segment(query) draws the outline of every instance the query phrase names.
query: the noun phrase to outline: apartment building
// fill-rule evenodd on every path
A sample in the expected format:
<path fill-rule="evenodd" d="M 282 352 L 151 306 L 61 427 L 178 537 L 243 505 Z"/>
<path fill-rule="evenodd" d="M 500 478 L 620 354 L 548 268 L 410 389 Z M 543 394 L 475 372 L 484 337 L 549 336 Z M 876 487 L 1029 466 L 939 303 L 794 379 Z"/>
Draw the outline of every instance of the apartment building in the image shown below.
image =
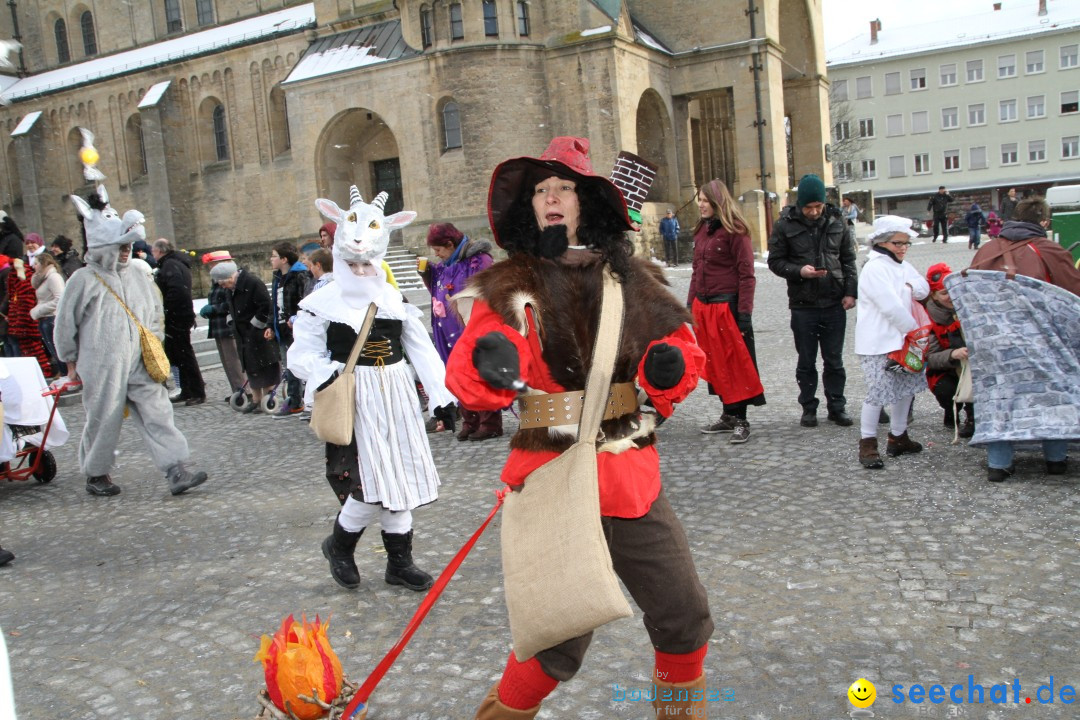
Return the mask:
<path fill-rule="evenodd" d="M 1080 183 L 1080 3 L 1073 0 L 1008 0 L 987 4 L 987 11 L 960 20 L 897 28 L 882 28 L 880 22 L 871 21 L 869 33 L 830 50 L 827 62 L 831 87 L 834 144 L 854 146 L 832 160 L 835 180 L 842 190 L 872 191 L 876 211 L 924 217 L 927 196 L 943 184 L 954 195 L 957 214 L 973 200 L 995 209 L 1009 188 L 1042 194 L 1049 185 Z"/>

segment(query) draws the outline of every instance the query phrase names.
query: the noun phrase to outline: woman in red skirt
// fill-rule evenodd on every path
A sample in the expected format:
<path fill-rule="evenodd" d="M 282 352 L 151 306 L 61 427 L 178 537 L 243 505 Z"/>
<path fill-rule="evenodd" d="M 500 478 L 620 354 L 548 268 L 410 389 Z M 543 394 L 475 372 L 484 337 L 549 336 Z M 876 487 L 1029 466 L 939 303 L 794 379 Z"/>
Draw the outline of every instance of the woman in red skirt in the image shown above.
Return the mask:
<path fill-rule="evenodd" d="M 765 397 L 757 370 L 752 319 L 755 286 L 754 257 L 747 224 L 724 183 L 716 178 L 700 188 L 697 197 L 700 219 L 695 229 L 693 267 L 688 299 L 688 305 L 693 313 L 698 343 L 707 355 L 706 379 L 709 383 L 709 393 L 721 396 L 723 412 L 718 422 L 700 429 L 704 434 L 731 433 L 731 444 L 745 443 L 749 438 L 747 405 L 765 405 Z"/>

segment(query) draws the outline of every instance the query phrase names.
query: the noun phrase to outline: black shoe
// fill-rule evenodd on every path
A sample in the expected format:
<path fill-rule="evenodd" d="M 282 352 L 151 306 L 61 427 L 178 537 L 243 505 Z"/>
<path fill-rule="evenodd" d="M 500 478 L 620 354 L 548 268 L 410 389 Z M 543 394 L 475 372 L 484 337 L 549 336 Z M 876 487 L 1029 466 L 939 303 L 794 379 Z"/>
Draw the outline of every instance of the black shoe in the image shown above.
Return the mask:
<path fill-rule="evenodd" d="M 958 432 L 958 438 L 967 439 L 973 437 L 975 430 L 975 424 L 973 419 L 969 418 L 960 425 Z"/>
<path fill-rule="evenodd" d="M 848 427 L 853 425 L 853 420 L 843 409 L 838 411 L 832 411 L 828 413 L 828 420 L 833 422 L 837 425 L 843 427 Z"/>
<path fill-rule="evenodd" d="M 176 404 L 185 402 L 190 399 L 190 396 L 182 392 L 178 394 L 169 398 L 170 402 Z"/>
<path fill-rule="evenodd" d="M 799 424 L 803 427 L 818 427 L 818 422 L 816 412 L 808 410 L 803 413 Z"/>
<path fill-rule="evenodd" d="M 357 532 L 350 532 L 341 527 L 339 522 L 335 520 L 333 531 L 322 543 L 322 554 L 328 559 L 333 579 L 342 587 L 349 589 L 354 589 L 360 586 L 360 576 L 354 560 L 354 554 L 357 543 L 363 532 L 363 529 Z"/>
<path fill-rule="evenodd" d="M 121 493 L 121 488 L 113 483 L 108 475 L 103 476 L 96 476 L 88 478 L 86 485 L 87 492 L 93 495 L 100 496 L 113 496 Z"/>
<path fill-rule="evenodd" d="M 0 548 L 0 566 L 6 565 L 10 562 L 15 559 L 15 555 L 11 551 Z"/>
<path fill-rule="evenodd" d="M 203 404 L 206 400 L 205 396 L 203 397 L 193 397 L 189 398 L 184 402 L 185 406 L 195 406 Z"/>
<path fill-rule="evenodd" d="M 208 477 L 206 473 L 201 471 L 194 473 L 187 470 L 182 463 L 177 463 L 169 468 L 166 474 L 171 494 L 175 496 L 183 493 L 188 490 L 204 483 Z"/>
<path fill-rule="evenodd" d="M 1015 468 L 1012 464 L 1009 467 L 1004 469 L 994 468 L 988 468 L 988 481 L 993 482 L 1003 482 L 1014 473 Z"/>
<path fill-rule="evenodd" d="M 1063 475 L 1067 473 L 1068 458 L 1060 461 L 1046 461 L 1046 474 L 1051 475 Z"/>
<path fill-rule="evenodd" d="M 388 560 L 385 575 L 385 581 L 392 585 L 400 585 L 415 591 L 423 591 L 429 589 L 433 584 L 433 577 L 417 568 L 412 559 L 412 543 L 413 533 L 410 529 L 409 533 L 399 534 L 393 534 L 382 531 L 382 537 L 384 546 L 387 552 Z"/>

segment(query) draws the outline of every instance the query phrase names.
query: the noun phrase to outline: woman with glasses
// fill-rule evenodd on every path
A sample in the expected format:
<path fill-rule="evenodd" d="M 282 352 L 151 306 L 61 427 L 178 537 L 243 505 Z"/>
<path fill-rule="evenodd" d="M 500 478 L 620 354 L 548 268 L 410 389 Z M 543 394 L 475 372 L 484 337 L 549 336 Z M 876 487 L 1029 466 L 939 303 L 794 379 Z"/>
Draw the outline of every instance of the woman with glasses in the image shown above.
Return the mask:
<path fill-rule="evenodd" d="M 855 345 L 865 377 L 866 394 L 861 413 L 860 463 L 869 470 L 885 467 L 878 450 L 877 423 L 883 406 L 892 405 L 886 453 L 891 457 L 920 452 L 923 445 L 911 440 L 907 433 L 908 412 L 915 394 L 927 389 L 926 374 L 888 369 L 888 353 L 902 348 L 906 334 L 920 326 L 911 311 L 912 301 L 925 299 L 929 293 L 928 281 L 905 258 L 913 237 L 918 237 L 907 218 L 887 215 L 876 217 L 868 240 L 872 249 L 859 277 Z"/>

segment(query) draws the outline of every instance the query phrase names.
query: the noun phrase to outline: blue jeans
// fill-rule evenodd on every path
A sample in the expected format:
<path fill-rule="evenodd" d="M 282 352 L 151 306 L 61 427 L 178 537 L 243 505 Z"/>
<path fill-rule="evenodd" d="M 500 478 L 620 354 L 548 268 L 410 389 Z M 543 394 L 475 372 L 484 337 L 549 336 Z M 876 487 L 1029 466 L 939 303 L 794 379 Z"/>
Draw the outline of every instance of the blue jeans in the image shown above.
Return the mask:
<path fill-rule="evenodd" d="M 981 237 L 981 233 L 980 229 L 976 227 L 977 228 L 969 228 L 969 243 L 973 244 L 974 248 L 978 248 L 980 244 Z"/>
<path fill-rule="evenodd" d="M 39 330 L 54 373 L 57 374 L 63 374 L 64 370 L 57 356 L 53 339 L 55 320 L 55 316 L 49 316 L 38 319 Z"/>
<path fill-rule="evenodd" d="M 987 458 L 989 467 L 995 469 L 1007 469 L 1012 465 L 1014 453 L 1013 443 L 1008 441 L 987 442 Z M 1042 444 L 1045 461 L 1058 462 L 1066 460 L 1068 440 L 1043 440 Z"/>

